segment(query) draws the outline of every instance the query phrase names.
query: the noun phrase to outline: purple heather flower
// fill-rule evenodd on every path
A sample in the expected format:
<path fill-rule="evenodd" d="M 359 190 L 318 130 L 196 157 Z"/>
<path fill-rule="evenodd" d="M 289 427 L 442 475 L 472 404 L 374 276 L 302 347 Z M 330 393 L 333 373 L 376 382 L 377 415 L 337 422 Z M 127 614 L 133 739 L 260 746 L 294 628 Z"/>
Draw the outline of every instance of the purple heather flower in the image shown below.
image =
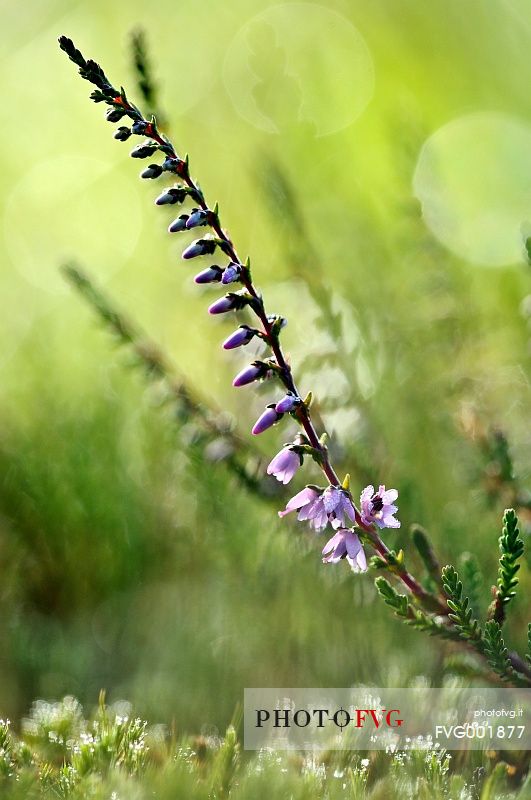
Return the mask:
<path fill-rule="evenodd" d="M 289 500 L 284 510 L 278 512 L 279 517 L 283 517 L 294 511 L 298 511 L 300 520 L 300 515 L 308 505 L 312 505 L 321 498 L 321 492 L 308 486 Z"/>
<path fill-rule="evenodd" d="M 257 435 L 263 432 L 278 422 L 281 418 L 282 414 L 277 413 L 274 407 L 274 403 L 273 405 L 268 406 L 258 419 L 252 429 L 252 434 Z"/>
<path fill-rule="evenodd" d="M 351 521 L 355 522 L 355 514 L 353 506 L 347 491 L 341 488 L 334 486 L 329 486 L 323 493 L 322 497 L 324 508 L 333 526 L 337 528 L 342 527 L 345 523 L 345 514 Z"/>
<path fill-rule="evenodd" d="M 265 374 L 266 368 L 262 362 L 254 362 L 242 370 L 233 380 L 233 386 L 238 387 L 246 385 L 253 382 L 261 377 Z"/>
<path fill-rule="evenodd" d="M 186 229 L 186 225 L 188 218 L 188 214 L 182 214 L 169 225 L 168 230 L 169 233 L 178 232 L 182 231 Z"/>
<path fill-rule="evenodd" d="M 190 229 L 201 226 L 206 225 L 208 221 L 208 216 L 206 212 L 202 209 L 194 208 L 191 213 L 186 223 L 186 228 Z"/>
<path fill-rule="evenodd" d="M 362 521 L 367 525 L 374 523 L 380 528 L 399 528 L 401 523 L 393 516 L 398 509 L 394 502 L 398 496 L 398 491 L 395 489 L 386 490 L 384 485 L 379 486 L 378 492 L 374 492 L 374 487 L 371 484 L 362 491 L 360 499 Z"/>
<path fill-rule="evenodd" d="M 222 279 L 222 284 L 228 284 L 234 282 L 238 280 L 241 272 L 241 268 L 239 264 L 231 262 L 224 271 Z"/>
<path fill-rule="evenodd" d="M 200 256 L 213 253 L 217 245 L 217 241 L 213 238 L 204 238 L 195 240 L 185 249 L 181 257 L 186 260 Z"/>
<path fill-rule="evenodd" d="M 257 332 L 246 325 L 242 325 L 223 342 L 223 348 L 229 350 L 248 344 Z"/>
<path fill-rule="evenodd" d="M 298 468 L 302 465 L 302 456 L 293 450 L 290 446 L 286 446 L 274 457 L 268 466 L 267 470 L 267 474 L 272 475 L 283 484 L 287 484 L 293 477 Z"/>
<path fill-rule="evenodd" d="M 324 563 L 337 563 L 342 559 L 346 558 L 352 569 L 356 572 L 363 572 L 367 570 L 367 566 L 366 557 L 360 540 L 358 536 L 349 529 L 340 528 L 326 544 L 322 551 Z"/>
<path fill-rule="evenodd" d="M 301 402 L 300 398 L 295 395 L 291 393 L 289 393 L 277 403 L 275 407 L 278 413 L 287 413 L 292 411 Z"/>
<path fill-rule="evenodd" d="M 199 284 L 203 284 L 221 281 L 222 273 L 223 272 L 222 268 L 216 265 L 212 265 L 212 266 L 202 271 L 195 276 L 194 281 Z"/>
<path fill-rule="evenodd" d="M 298 521 L 308 521 L 310 527 L 317 531 L 318 531 L 326 527 L 328 523 L 328 514 L 325 508 L 323 500 L 323 494 L 325 493 L 319 492 L 313 501 L 305 505 L 300 511 L 298 515 Z"/>
<path fill-rule="evenodd" d="M 354 522 L 355 516 L 353 507 L 347 492 L 341 488 L 334 486 L 330 486 L 323 491 L 317 491 L 307 487 L 312 494 L 306 495 L 304 504 L 294 505 L 295 501 L 300 500 L 301 493 L 290 501 L 284 512 L 280 512 L 281 516 L 296 508 L 300 508 L 298 516 L 299 521 L 308 521 L 310 526 L 317 531 L 325 528 L 330 520 L 334 527 L 345 526 L 345 514 Z"/>

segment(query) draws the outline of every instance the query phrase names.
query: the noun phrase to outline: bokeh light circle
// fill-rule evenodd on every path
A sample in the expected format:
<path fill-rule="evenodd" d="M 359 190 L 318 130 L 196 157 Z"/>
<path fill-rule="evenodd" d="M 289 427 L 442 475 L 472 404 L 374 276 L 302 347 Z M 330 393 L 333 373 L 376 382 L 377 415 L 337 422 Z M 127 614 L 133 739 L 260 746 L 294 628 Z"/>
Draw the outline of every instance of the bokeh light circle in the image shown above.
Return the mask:
<path fill-rule="evenodd" d="M 437 130 L 423 145 L 417 163 L 413 180 L 413 192 L 421 203 L 423 219 L 430 230 L 439 241 L 458 256 L 476 265 L 489 266 L 502 266 L 525 261 L 524 239 L 531 234 L 531 126 L 515 117 L 495 112 L 478 112 L 455 119 Z"/>
<path fill-rule="evenodd" d="M 225 86 L 238 113 L 252 125 L 269 133 L 278 133 L 288 126 L 303 125 L 316 136 L 324 136 L 345 128 L 362 114 L 372 97 L 374 90 L 374 70 L 371 55 L 363 37 L 350 21 L 336 12 L 317 4 L 289 3 L 273 6 L 249 19 L 239 30 L 229 46 L 224 63 L 223 75 Z"/>

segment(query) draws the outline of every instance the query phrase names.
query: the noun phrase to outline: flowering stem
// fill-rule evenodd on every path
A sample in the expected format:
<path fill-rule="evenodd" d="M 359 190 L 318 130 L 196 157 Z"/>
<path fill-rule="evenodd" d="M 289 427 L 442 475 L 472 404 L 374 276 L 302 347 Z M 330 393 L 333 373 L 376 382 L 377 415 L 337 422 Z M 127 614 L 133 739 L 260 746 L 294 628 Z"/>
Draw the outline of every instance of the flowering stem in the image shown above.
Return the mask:
<path fill-rule="evenodd" d="M 267 314 L 262 297 L 253 284 L 248 267 L 244 266 L 231 240 L 220 224 L 217 212 L 213 217 L 211 226 L 216 235 L 223 243 L 224 252 L 241 268 L 241 281 L 246 290 L 256 302 L 252 307 L 262 324 L 264 337 L 270 346 L 279 368 L 278 375 L 288 392 L 300 397 L 291 368 L 283 352 L 278 335 L 273 329 L 273 324 Z M 300 403 L 295 412 L 298 420 L 305 432 L 311 445 L 319 454 L 318 462 L 330 485 L 340 486 L 340 480 L 329 458 L 328 448 L 320 440 L 310 415 L 309 407 L 304 403 Z M 445 603 L 426 591 L 416 579 L 403 567 L 394 567 L 393 571 L 415 597 L 431 610 L 445 615 L 449 612 Z M 390 551 L 373 527 L 364 522 L 359 511 L 351 497 L 357 525 L 365 531 L 373 547 L 384 560 L 389 563 Z M 202 192 L 190 174 L 187 161 L 181 161 L 172 146 L 167 158 L 185 165 L 185 171 L 180 173 L 183 180 L 192 191 L 203 211 L 211 212 Z M 156 129 L 147 134 L 158 143 L 167 146 L 169 141 L 162 138 Z"/>
<path fill-rule="evenodd" d="M 288 392 L 300 400 L 293 408 L 293 414 L 306 434 L 313 457 L 325 475 L 331 487 L 341 488 L 340 480 L 330 461 L 327 445 L 319 436 L 310 415 L 309 402 L 301 400 L 290 366 L 283 352 L 279 338 L 280 327 L 278 318 L 268 316 L 261 295 L 253 284 L 249 263 L 243 264 L 238 255 L 235 247 L 220 223 L 217 207 L 210 209 L 202 191 L 190 175 L 188 158 L 181 159 L 169 139 L 159 132 L 155 118 L 148 121 L 134 104 L 130 103 L 123 89 L 118 92 L 109 82 L 100 66 L 92 60 L 86 60 L 68 37 L 60 37 L 60 46 L 78 67 L 82 77 L 98 87 L 90 97 L 96 102 L 104 102 L 111 107 L 107 113 L 107 120 L 115 122 L 127 115 L 133 122 L 131 129 L 120 128 L 115 137 L 126 140 L 131 134 L 146 135 L 153 144 L 141 145 L 132 155 L 143 157 L 150 155 L 157 149 L 164 153 L 166 159 L 163 165 L 150 165 L 141 177 L 154 178 L 166 171 L 179 176 L 205 216 L 205 220 L 217 238 L 215 242 L 237 267 L 239 279 L 247 293 L 249 305 L 260 321 L 262 328 L 259 334 L 269 346 L 276 362 L 270 365 Z M 446 605 L 438 598 L 426 591 L 387 547 L 373 526 L 365 521 L 354 503 L 351 493 L 346 487 L 341 487 L 350 497 L 356 525 L 365 532 L 365 537 L 381 558 L 386 568 L 394 574 L 420 602 L 432 611 L 443 614 L 447 613 Z"/>
<path fill-rule="evenodd" d="M 242 284 L 257 303 L 253 308 L 263 327 L 263 331 L 274 355 L 279 369 L 279 377 L 287 390 L 295 395 L 300 397 L 291 368 L 283 352 L 278 336 L 273 330 L 273 325 L 266 312 L 262 298 L 252 282 L 249 269 L 243 265 L 232 242 L 222 227 L 216 214 L 211 227 L 219 238 L 224 242 L 224 250 L 233 262 L 237 263 L 242 269 Z M 319 465 L 331 485 L 340 487 L 340 480 L 329 458 L 328 448 L 320 440 L 310 415 L 309 408 L 304 402 L 296 408 L 296 415 L 312 446 L 319 454 Z M 420 583 L 403 567 L 395 569 L 395 573 L 414 596 L 434 610 L 434 600 L 439 613 L 447 614 L 446 604 L 438 600 L 424 589 Z M 390 551 L 375 530 L 371 526 L 364 523 L 352 497 L 357 526 L 365 531 L 374 549 L 388 562 Z M 187 170 L 183 177 L 184 181 L 197 197 L 199 204 L 204 211 L 209 211 L 209 207 L 201 191 Z M 157 134 L 151 135 L 158 143 L 165 143 Z M 179 160 L 174 150 L 170 158 Z"/>
<path fill-rule="evenodd" d="M 217 242 L 223 251 L 239 268 L 239 279 L 247 292 L 251 301 L 249 305 L 259 319 L 263 329 L 260 333 L 269 346 L 275 358 L 275 372 L 288 392 L 295 396 L 300 397 L 290 366 L 283 352 L 279 338 L 279 326 L 275 324 L 276 320 L 267 315 L 262 297 L 252 282 L 250 266 L 242 263 L 231 240 L 221 225 L 217 209 L 210 209 L 202 191 L 190 175 L 188 158 L 181 159 L 169 139 L 159 132 L 155 118 L 148 121 L 137 107 L 129 102 L 123 89 L 118 92 L 108 81 L 100 66 L 92 61 L 86 61 L 68 37 L 60 37 L 60 46 L 77 65 L 83 78 L 99 87 L 91 96 L 96 103 L 102 101 L 111 106 L 109 121 L 115 121 L 126 115 L 134 122 L 131 131 L 126 130 L 125 139 L 132 133 L 144 135 L 153 141 L 167 158 L 162 168 L 154 165 L 155 172 L 142 177 L 155 177 L 165 171 L 174 173 L 180 177 L 200 208 L 207 216 L 208 224 L 217 237 Z M 443 614 L 447 613 L 446 605 L 433 595 L 427 592 L 393 555 L 372 526 L 364 521 L 349 492 L 356 523 L 366 534 L 366 538 L 385 563 L 388 569 L 394 573 L 417 599 L 431 609 Z M 293 412 L 304 431 L 314 452 L 314 457 L 331 486 L 340 487 L 340 480 L 330 460 L 327 446 L 319 437 L 310 415 L 309 402 L 299 402 Z"/>

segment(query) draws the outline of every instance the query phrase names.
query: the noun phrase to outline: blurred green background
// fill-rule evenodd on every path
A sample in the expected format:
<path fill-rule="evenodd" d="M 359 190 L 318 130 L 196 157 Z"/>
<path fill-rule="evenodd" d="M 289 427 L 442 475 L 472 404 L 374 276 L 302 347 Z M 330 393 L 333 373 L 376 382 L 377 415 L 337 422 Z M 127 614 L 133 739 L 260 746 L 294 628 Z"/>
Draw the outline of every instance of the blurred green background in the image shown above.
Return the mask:
<path fill-rule="evenodd" d="M 252 493 L 221 463 L 214 462 L 204 437 L 131 362 L 58 270 L 73 258 L 172 356 L 179 370 L 207 402 L 227 410 L 244 438 L 272 391 L 231 390 L 231 377 L 249 358 L 249 352 L 227 357 L 218 346 L 235 322 L 206 318 L 207 298 L 192 285 L 179 254 L 184 240 L 164 233 L 172 214 L 151 202 L 166 183 L 138 181 L 139 162 L 128 160 L 129 144 L 114 142 L 101 108 L 88 102 L 89 88 L 58 48 L 57 35 L 66 34 L 136 100 L 129 34 L 140 25 L 145 30 L 170 134 L 211 201 L 219 200 L 222 218 L 243 257 L 249 252 L 268 309 L 289 317 L 284 339 L 304 391 L 314 389 L 339 470 L 350 473 L 354 488 L 380 482 L 399 488 L 401 529 L 386 536 L 415 565 L 408 526 L 417 521 L 427 527 L 444 564 L 466 550 L 476 555 L 485 578 L 481 596 L 485 608 L 495 576 L 500 519 L 505 503 L 527 504 L 522 488 L 529 481 L 529 359 L 531 304 L 525 240 L 531 233 L 531 97 L 528 86 L 531 9 L 523 0 L 432 0 L 271 4 L 255 0 L 200 3 L 30 1 L 2 3 L 1 82 L 3 104 L 0 360 L 0 711 L 15 718 L 36 698 L 74 694 L 90 706 L 104 687 L 110 699 L 127 698 L 147 718 L 175 722 L 179 731 L 224 729 L 247 686 L 343 686 L 358 682 L 402 686 L 423 673 L 437 686 L 443 678 L 444 647 L 398 624 L 376 596 L 370 576 L 352 576 L 345 564 L 323 567 L 319 552 L 325 542 L 275 514 L 293 492 L 265 483 Z M 509 632 L 509 644 L 523 647 L 530 584 L 526 568 Z M 253 444 L 262 454 L 261 471 L 292 429 L 271 430 Z M 497 427 L 508 437 L 517 484 L 505 468 Z M 293 488 L 319 478 L 310 465 Z M 241 457 L 253 471 L 257 460 L 246 451 Z"/>

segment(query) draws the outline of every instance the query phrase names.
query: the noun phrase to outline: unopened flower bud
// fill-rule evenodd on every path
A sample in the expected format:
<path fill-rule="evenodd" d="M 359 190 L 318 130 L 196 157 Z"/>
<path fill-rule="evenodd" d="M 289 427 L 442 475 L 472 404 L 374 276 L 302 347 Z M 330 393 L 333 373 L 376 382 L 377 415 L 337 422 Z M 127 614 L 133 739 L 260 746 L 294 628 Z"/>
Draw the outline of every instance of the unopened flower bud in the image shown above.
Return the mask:
<path fill-rule="evenodd" d="M 289 393 L 276 404 L 275 408 L 278 413 L 286 413 L 290 412 L 297 406 L 301 404 L 301 399 L 297 396 L 291 393 Z"/>
<path fill-rule="evenodd" d="M 242 370 L 233 380 L 233 387 L 240 387 L 252 383 L 265 375 L 267 371 L 267 365 L 260 361 L 256 361 Z"/>
<path fill-rule="evenodd" d="M 203 226 L 208 224 L 208 215 L 203 209 L 193 208 L 186 225 L 187 229 L 190 229 L 196 227 Z"/>
<path fill-rule="evenodd" d="M 131 131 L 128 127 L 124 126 L 120 126 L 114 134 L 114 138 L 120 141 L 126 141 L 131 135 Z"/>
<path fill-rule="evenodd" d="M 174 187 L 166 190 L 156 198 L 155 203 L 160 206 L 161 205 L 181 203 L 186 199 L 188 193 L 184 187 Z"/>
<path fill-rule="evenodd" d="M 237 309 L 237 295 L 230 293 L 216 301 L 209 306 L 208 311 L 210 314 L 214 315 L 227 312 L 233 310 Z"/>
<path fill-rule="evenodd" d="M 223 342 L 223 348 L 229 350 L 245 345 L 250 342 L 252 338 L 256 335 L 256 330 L 252 329 L 246 325 L 242 325 Z"/>
<path fill-rule="evenodd" d="M 153 179 L 157 178 L 161 175 L 163 170 L 161 166 L 157 164 L 150 164 L 140 175 L 140 177 L 146 179 Z"/>
<path fill-rule="evenodd" d="M 148 123 L 143 120 L 136 120 L 132 126 L 132 133 L 137 135 L 141 135 L 145 133 Z"/>
<path fill-rule="evenodd" d="M 207 237 L 193 241 L 184 251 L 181 257 L 185 260 L 204 255 L 211 254 L 215 251 L 218 242 L 214 239 Z"/>
<path fill-rule="evenodd" d="M 138 145 L 131 151 L 130 156 L 133 158 L 139 158 L 141 159 L 149 157 L 155 153 L 157 149 L 157 144 L 150 142 L 145 142 L 145 143 Z"/>
<path fill-rule="evenodd" d="M 120 121 L 125 114 L 125 111 L 120 108 L 109 108 L 106 113 L 106 120 L 112 123 L 116 123 L 116 122 Z"/>
<path fill-rule="evenodd" d="M 168 228 L 168 232 L 171 233 L 182 231 L 186 229 L 186 223 L 188 219 L 188 214 L 182 214 L 170 224 Z"/>
<path fill-rule="evenodd" d="M 239 279 L 241 272 L 241 265 L 234 262 L 231 262 L 226 268 L 223 274 L 222 283 L 227 284 L 237 281 Z"/>
<path fill-rule="evenodd" d="M 187 173 L 187 169 L 186 162 L 180 159 L 173 157 L 167 157 L 164 161 L 162 165 L 164 171 L 172 172 L 182 177 L 184 177 Z"/>
<path fill-rule="evenodd" d="M 216 265 L 212 265 L 212 266 L 202 271 L 195 276 L 194 281 L 199 284 L 205 284 L 215 282 L 220 282 L 222 277 L 223 272 L 222 268 Z"/>
<path fill-rule="evenodd" d="M 252 429 L 252 434 L 257 435 L 263 432 L 278 422 L 283 415 L 276 412 L 274 404 L 270 404 L 265 410 L 258 419 Z"/>

